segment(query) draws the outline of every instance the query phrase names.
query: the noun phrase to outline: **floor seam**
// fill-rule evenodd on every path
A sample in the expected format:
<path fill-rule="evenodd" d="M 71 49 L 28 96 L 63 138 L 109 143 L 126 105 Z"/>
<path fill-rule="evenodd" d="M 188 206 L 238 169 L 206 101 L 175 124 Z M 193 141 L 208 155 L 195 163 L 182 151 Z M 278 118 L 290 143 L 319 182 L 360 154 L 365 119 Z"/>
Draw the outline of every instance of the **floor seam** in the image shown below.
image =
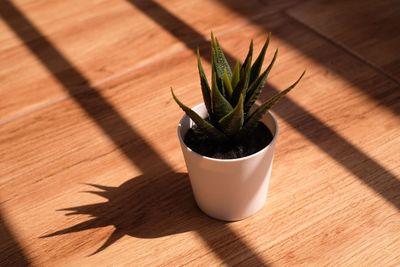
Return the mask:
<path fill-rule="evenodd" d="M 346 53 L 355 58 L 364 64 L 368 66 L 396 84 L 400 86 L 400 80 L 397 80 L 396 77 L 395 77 L 388 73 L 378 65 L 374 64 L 374 63 L 369 61 L 354 51 L 344 45 L 340 43 L 336 42 L 316 29 L 310 26 L 293 16 L 287 11 L 289 10 L 285 10 L 283 13 L 284 15 L 292 20 L 293 20 L 302 26 L 306 28 L 334 46 L 342 50 Z"/>

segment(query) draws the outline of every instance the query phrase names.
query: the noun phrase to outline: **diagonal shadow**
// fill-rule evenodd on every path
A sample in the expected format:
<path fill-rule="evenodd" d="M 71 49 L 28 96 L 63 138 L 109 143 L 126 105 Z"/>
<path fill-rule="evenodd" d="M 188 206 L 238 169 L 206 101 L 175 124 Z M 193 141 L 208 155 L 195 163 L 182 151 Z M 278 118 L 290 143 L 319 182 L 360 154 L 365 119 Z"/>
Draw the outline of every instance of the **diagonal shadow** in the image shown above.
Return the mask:
<path fill-rule="evenodd" d="M 286 100 L 285 107 L 281 104 L 279 114 L 293 126 L 302 131 L 303 134 L 312 141 L 318 144 L 330 137 L 329 142 L 322 147 L 331 157 L 339 161 L 348 169 L 369 185 L 398 208 L 399 208 L 399 201 L 395 199 L 399 194 L 399 183 L 394 175 L 387 171 L 381 166 L 366 155 L 358 150 L 332 130 L 292 101 Z M 108 134 L 109 129 L 108 126 L 119 126 L 111 129 L 121 129 L 121 125 L 128 125 L 126 130 L 124 126 L 119 133 L 130 132 L 130 127 L 102 97 L 96 91 L 93 96 L 93 88 L 88 88 L 89 94 L 94 100 L 88 102 L 79 98 L 85 93 L 73 95 L 71 86 L 67 86 L 69 82 L 62 78 L 65 74 L 54 74 L 68 89 L 70 93 L 78 102 L 82 106 L 84 110 L 89 109 L 88 114 L 92 116 L 100 126 L 118 145 L 127 156 L 131 150 L 127 148 L 123 149 L 130 143 L 119 142 L 118 140 L 127 140 L 119 135 Z M 148 15 L 155 20 L 150 14 L 162 14 L 157 19 L 163 18 L 163 27 L 186 44 L 189 48 L 193 48 L 194 44 L 199 42 L 206 43 L 205 39 L 188 25 L 181 21 L 157 4 L 153 3 L 151 7 L 157 11 L 152 13 L 148 12 Z M 119 117 L 118 123 L 110 125 L 104 123 L 104 113 L 113 115 L 108 117 Z M 168 24 L 171 22 L 177 24 L 176 28 L 184 28 L 185 36 L 181 36 L 174 31 L 169 30 Z M 92 103 L 98 101 L 105 102 L 106 112 L 101 112 L 101 109 L 97 109 Z M 68 64 L 73 67 L 58 51 L 52 48 L 52 52 L 56 51 L 56 56 L 61 56 L 61 65 Z M 87 81 L 79 78 L 84 78 L 76 71 L 72 71 L 79 76 L 71 75 L 84 83 L 81 84 L 87 84 Z M 39 32 L 40 40 L 45 40 L 44 45 L 52 47 L 50 43 L 43 38 Z M 150 147 L 141 139 L 138 146 Z M 41 59 L 42 62 L 50 69 L 51 64 Z M 35 53 L 34 45 L 30 46 L 27 41 L 27 46 Z M 368 175 L 373 172 L 374 177 L 362 178 Z M 351 155 L 346 158 L 341 157 L 344 151 L 346 155 Z M 320 131 L 318 132 L 313 129 L 316 125 Z M 157 159 L 157 155 L 153 150 L 150 154 L 155 154 Z M 161 166 L 160 170 L 164 170 L 164 166 Z M 293 109 L 296 116 L 292 115 Z M 298 120 L 299 116 L 303 119 Z M 136 157 L 139 162 L 140 158 Z"/>
<path fill-rule="evenodd" d="M 0 266 L 31 266 L 31 264 L 28 260 L 23 249 L 16 239 L 7 222 L 1 210 L 0 211 Z"/>
<path fill-rule="evenodd" d="M 254 253 L 226 223 L 216 222 L 200 213 L 192 213 L 193 216 L 199 216 L 199 218 L 191 218 L 180 213 L 179 214 L 183 220 L 167 226 L 176 228 L 159 232 L 157 228 L 151 227 L 150 223 L 168 220 L 169 213 L 152 214 L 144 211 L 152 209 L 151 205 L 157 206 L 157 202 L 169 206 L 174 206 L 176 210 L 184 209 L 188 203 L 176 200 L 183 196 L 187 198 L 191 195 L 187 177 L 173 172 L 171 167 L 162 159 L 152 147 L 118 112 L 95 88 L 90 86 L 89 82 L 67 58 L 59 51 L 55 47 L 14 4 L 8 1 L 0 1 L 0 15 L 7 24 L 24 43 L 31 52 L 64 88 L 66 92 L 70 95 L 97 125 L 124 154 L 131 162 L 143 172 L 142 176 L 134 178 L 115 190 L 119 194 L 109 193 L 109 202 L 105 203 L 106 211 L 93 213 L 97 218 L 72 228 L 77 231 L 81 229 L 91 229 L 104 226 L 104 222 L 116 226 L 116 230 L 99 250 L 102 250 L 113 243 L 126 233 L 139 236 L 135 229 L 129 229 L 138 223 L 137 213 L 142 221 L 143 236 L 155 237 L 178 232 L 183 232 L 188 229 L 195 230 L 202 237 L 209 247 L 222 261 L 231 265 L 239 261 L 232 256 L 239 256 L 244 260 L 248 260 L 259 266 L 266 266 L 266 262 Z M 144 192 L 151 191 L 153 187 L 157 187 L 156 202 L 143 202 L 148 198 L 153 199 Z M 128 198 L 132 197 L 141 201 L 136 201 L 137 206 L 132 206 L 126 202 L 119 202 L 119 196 Z M 144 200 L 131 195 L 132 191 L 138 192 L 138 196 L 144 197 Z M 180 187 L 174 194 L 167 193 L 176 187 Z M 220 244 L 226 244 L 234 249 L 230 251 Z M 125 218 L 123 214 L 132 214 L 133 218 Z M 33 41 L 28 36 L 37 36 Z M 145 186 L 142 193 L 140 185 Z M 140 214 L 148 215 L 141 218 Z M 128 223 L 120 222 L 127 219 Z M 131 213 L 131 209 L 135 210 L 135 213 Z M 113 214 L 118 216 L 111 216 L 107 214 Z M 169 178 L 163 180 L 163 176 Z M 162 187 L 156 185 L 162 183 Z M 178 228 L 183 224 L 184 228 Z M 6 244 L 11 248 L 12 244 Z M 190 221 L 194 225 L 189 225 Z M 148 224 L 146 220 L 150 220 Z"/>
<path fill-rule="evenodd" d="M 311 40 L 307 40 L 305 36 L 300 37 L 293 35 L 293 32 L 288 32 L 283 29 L 274 31 L 274 35 L 288 43 L 310 58 L 339 75 L 354 85 L 354 87 L 360 90 L 378 103 L 383 107 L 391 111 L 393 114 L 400 115 L 400 105 L 395 104 L 400 102 L 400 98 L 399 81 L 389 75 L 381 69 L 374 66 L 368 63 L 368 66 L 384 76 L 393 83 L 389 86 L 384 84 L 380 86 L 365 86 L 366 82 L 358 80 L 356 75 L 354 75 L 355 71 L 348 71 L 348 65 L 346 69 L 340 64 L 336 64 L 334 58 L 332 59 L 325 49 L 316 50 L 307 45 Z M 242 8 L 245 2 L 232 0 L 214 0 L 223 4 L 232 11 L 248 19 L 252 24 L 257 25 L 266 30 L 272 30 L 268 27 L 267 18 L 262 18 L 252 19 L 254 16 L 254 10 L 258 10 L 268 8 L 268 6 L 274 5 L 274 1 L 253 1 L 255 7 L 251 8 Z M 320 35 L 298 21 L 289 16 L 286 16 L 287 19 L 292 21 L 299 27 L 306 29 L 309 33 L 310 38 L 321 38 L 325 39 L 332 44 L 332 41 L 323 36 Z M 367 62 L 347 49 L 342 48 L 341 50 L 346 53 L 350 53 L 355 58 L 364 64 Z M 366 36 L 365 41 L 370 40 L 371 36 Z M 388 51 L 382 51 L 382 54 L 386 53 Z M 393 85 L 397 83 L 397 87 Z M 332 45 L 337 46 L 337 44 Z"/>
<path fill-rule="evenodd" d="M 395 207 L 400 210 L 400 181 L 396 176 L 366 154 L 358 149 L 320 120 L 290 99 L 290 97 L 286 97 L 274 110 L 290 125 L 305 137 L 316 145 L 334 160 L 339 163 L 351 173 L 358 178 Z M 172 35 L 185 44 L 187 48 L 195 50 L 194 44 L 199 44 L 199 46 L 206 48 L 207 52 L 202 54 L 209 55 L 208 42 L 205 37 L 183 21 L 175 16 L 159 4 L 153 1 L 128 0 L 132 4 L 139 9 L 151 19 L 156 22 Z M 270 85 L 268 85 L 268 90 L 277 94 L 278 90 Z M 226 53 L 228 61 L 235 62 L 234 57 Z M 210 56 L 204 58 L 210 62 Z"/>
<path fill-rule="evenodd" d="M 238 265 L 241 259 L 256 266 L 265 265 L 262 260 L 256 257 L 247 257 L 253 254 L 248 247 L 239 239 L 233 242 L 231 237 L 232 232 L 223 222 L 209 219 L 197 207 L 191 191 L 188 177 L 186 173 L 176 173 L 170 172 L 158 177 L 143 175 L 127 181 L 117 187 L 111 187 L 91 184 L 87 185 L 90 190 L 85 192 L 99 195 L 107 201 L 63 209 L 67 216 L 76 215 L 89 215 L 92 219 L 84 221 L 78 224 L 44 236 L 48 237 L 77 232 L 99 227 L 114 226 L 114 233 L 93 254 L 101 251 L 123 236 L 130 236 L 149 239 L 172 235 L 190 231 L 196 231 L 218 255 L 228 265 Z M 213 232 L 218 230 L 218 235 Z"/>

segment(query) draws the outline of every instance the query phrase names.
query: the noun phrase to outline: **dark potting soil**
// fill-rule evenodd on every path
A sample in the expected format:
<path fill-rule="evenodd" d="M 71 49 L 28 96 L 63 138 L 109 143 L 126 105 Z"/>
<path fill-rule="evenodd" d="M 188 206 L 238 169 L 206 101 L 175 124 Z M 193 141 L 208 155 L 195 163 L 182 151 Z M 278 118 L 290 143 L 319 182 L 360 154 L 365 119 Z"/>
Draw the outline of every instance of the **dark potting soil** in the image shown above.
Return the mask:
<path fill-rule="evenodd" d="M 194 125 L 191 129 L 188 130 L 185 136 L 184 141 L 187 146 L 197 153 L 209 157 L 219 159 L 234 159 L 248 156 L 261 150 L 265 147 L 272 141 L 273 137 L 272 133 L 270 131 L 263 123 L 260 122 L 253 132 L 238 142 L 232 143 L 223 143 L 212 140 L 206 133 L 206 132 Z"/>

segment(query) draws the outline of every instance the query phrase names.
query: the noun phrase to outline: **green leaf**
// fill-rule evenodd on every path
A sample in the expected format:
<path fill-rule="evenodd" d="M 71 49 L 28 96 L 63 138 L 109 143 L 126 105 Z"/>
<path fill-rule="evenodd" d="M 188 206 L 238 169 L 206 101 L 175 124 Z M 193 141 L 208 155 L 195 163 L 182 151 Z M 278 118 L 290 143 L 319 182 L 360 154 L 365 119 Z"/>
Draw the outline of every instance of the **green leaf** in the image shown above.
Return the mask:
<path fill-rule="evenodd" d="M 214 58 L 212 55 L 211 60 L 211 67 L 212 65 L 211 74 L 211 105 L 213 113 L 214 113 L 214 105 L 213 94 L 214 80 L 216 79 L 215 75 L 216 76 L 214 64 Z M 213 115 L 209 117 L 214 121 L 214 115 Z M 213 48 L 212 51 L 211 53 L 213 53 Z"/>
<path fill-rule="evenodd" d="M 221 130 L 228 136 L 233 136 L 237 135 L 237 134 L 243 125 L 244 119 L 244 111 L 243 109 L 244 99 L 243 95 L 240 95 L 240 97 L 237 106 L 228 114 L 222 118 L 219 122 Z"/>
<path fill-rule="evenodd" d="M 218 87 L 217 82 L 217 78 L 215 74 L 213 76 L 212 92 L 213 110 L 213 114 L 214 118 L 218 120 L 233 110 L 232 106 L 230 104 L 221 93 Z"/>
<path fill-rule="evenodd" d="M 244 73 L 236 88 L 234 89 L 232 97 L 231 102 L 233 106 L 236 106 L 237 103 L 241 94 L 246 95 L 247 87 L 248 89 L 250 75 L 251 67 L 251 54 L 250 57 L 246 61 L 246 65 L 244 68 Z M 242 68 L 243 70 L 243 65 Z"/>
<path fill-rule="evenodd" d="M 269 33 L 266 41 L 263 46 L 261 51 L 259 55 L 255 61 L 251 69 L 250 81 L 250 85 L 251 84 L 257 79 L 260 74 L 263 63 L 268 46 L 270 41 L 271 35 L 270 33 Z"/>
<path fill-rule="evenodd" d="M 216 63 L 216 59 L 214 55 L 212 58 L 212 80 L 213 82 L 215 76 L 217 87 L 223 96 L 226 98 L 225 86 L 224 88 L 223 86 L 223 73 L 226 71 L 222 68 L 218 68 L 218 63 Z M 222 71 L 222 76 L 221 76 L 218 74 L 221 69 Z M 215 54 L 214 51 L 213 53 Z"/>
<path fill-rule="evenodd" d="M 234 66 L 233 73 L 231 83 L 232 84 L 232 88 L 236 88 L 237 84 L 239 83 L 240 77 L 240 70 L 241 66 L 239 61 L 236 61 L 235 68 Z"/>
<path fill-rule="evenodd" d="M 240 72 L 241 79 L 242 81 L 246 72 L 246 67 L 250 62 L 250 67 L 251 65 L 252 58 L 253 52 L 253 40 L 251 40 L 249 47 L 249 49 L 244 62 L 243 63 Z"/>
<path fill-rule="evenodd" d="M 225 86 L 224 87 L 223 80 L 218 78 L 217 77 L 217 82 L 218 88 L 222 96 L 227 100 L 228 100 L 226 93 Z"/>
<path fill-rule="evenodd" d="M 233 91 L 233 90 L 230 78 L 229 79 L 228 75 L 226 71 L 224 71 L 223 81 L 224 87 L 226 90 L 226 95 L 228 98 L 229 99 L 231 98 Z"/>
<path fill-rule="evenodd" d="M 243 134 L 248 133 L 256 127 L 258 122 L 272 106 L 276 104 L 281 98 L 292 90 L 298 83 L 301 80 L 305 73 L 305 70 L 298 79 L 290 86 L 286 89 L 280 92 L 273 96 L 264 103 L 257 108 L 248 118 L 245 122 L 243 127 L 242 130 Z"/>
<path fill-rule="evenodd" d="M 217 74 L 220 79 L 224 78 L 223 77 L 223 76 L 225 69 L 227 73 L 230 80 L 232 76 L 232 72 L 224 54 L 223 51 L 220 46 L 218 40 L 214 36 L 212 32 L 211 34 L 211 38 L 212 52 L 213 50 L 212 55 L 215 59 L 215 65 Z"/>
<path fill-rule="evenodd" d="M 186 114 L 186 115 L 190 117 L 197 126 L 201 128 L 208 133 L 209 136 L 216 139 L 216 140 L 225 141 L 227 140 L 227 136 L 220 131 L 211 124 L 202 118 L 195 112 L 181 102 L 179 100 L 175 95 L 172 88 L 171 87 L 171 92 L 173 97 L 175 101 L 181 108 Z"/>
<path fill-rule="evenodd" d="M 197 51 L 197 57 L 198 67 L 201 83 L 202 94 L 205 105 L 207 110 L 211 117 L 212 112 L 211 101 L 211 92 L 210 87 L 205 74 L 204 70 L 202 66 L 199 50 L 198 48 Z"/>
<path fill-rule="evenodd" d="M 263 88 L 264 88 L 265 82 L 271 69 L 272 69 L 274 63 L 277 57 L 278 51 L 278 49 L 276 49 L 273 58 L 270 63 L 266 70 L 261 74 L 251 86 L 247 92 L 246 96 L 245 107 L 244 109 L 246 114 L 248 112 L 259 96 Z"/>

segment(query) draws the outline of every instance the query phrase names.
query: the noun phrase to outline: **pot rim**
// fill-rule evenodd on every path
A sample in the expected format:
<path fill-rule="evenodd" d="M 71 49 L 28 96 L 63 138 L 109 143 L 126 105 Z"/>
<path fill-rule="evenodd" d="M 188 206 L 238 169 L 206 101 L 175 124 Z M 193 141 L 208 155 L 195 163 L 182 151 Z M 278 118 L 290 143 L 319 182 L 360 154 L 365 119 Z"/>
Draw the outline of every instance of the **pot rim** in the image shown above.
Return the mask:
<path fill-rule="evenodd" d="M 181 129 L 182 122 L 185 118 L 189 118 L 191 120 L 186 114 L 181 118 L 178 124 L 177 130 L 177 134 L 180 142 L 185 146 L 187 150 L 195 156 L 200 158 L 205 159 L 216 162 L 226 162 L 224 163 L 242 161 L 255 157 L 260 154 L 265 152 L 270 147 L 276 143 L 276 141 L 279 131 L 279 126 L 275 115 L 272 111 L 268 110 L 268 112 L 270 115 L 272 119 L 272 121 L 275 126 L 275 134 L 273 134 L 273 138 L 269 144 L 259 151 L 253 154 L 244 157 L 233 159 L 218 159 L 202 155 L 194 151 L 186 145 L 184 141 L 183 140 L 180 129 Z M 193 110 L 201 106 L 205 108 L 204 103 L 200 103 L 191 108 Z M 266 124 L 265 126 L 272 132 L 272 131 Z"/>

